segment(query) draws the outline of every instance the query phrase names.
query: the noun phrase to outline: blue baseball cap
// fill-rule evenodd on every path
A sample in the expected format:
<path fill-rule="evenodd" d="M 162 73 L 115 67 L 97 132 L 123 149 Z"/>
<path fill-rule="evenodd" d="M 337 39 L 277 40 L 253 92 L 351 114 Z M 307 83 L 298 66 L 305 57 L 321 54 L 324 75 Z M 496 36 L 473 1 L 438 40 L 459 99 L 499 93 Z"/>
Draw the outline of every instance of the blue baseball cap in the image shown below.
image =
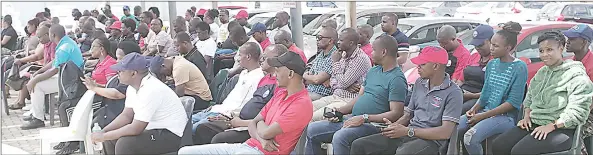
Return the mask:
<path fill-rule="evenodd" d="M 257 23 L 253 25 L 251 30 L 250 31 L 247 35 L 250 36 L 254 34 L 256 32 L 266 32 L 267 28 L 264 24 L 260 23 Z"/>
<path fill-rule="evenodd" d="M 133 53 L 127 54 L 121 61 L 116 64 L 111 66 L 111 69 L 115 71 L 133 70 L 132 71 L 148 69 L 149 64 L 149 60 L 146 59 L 146 57 L 141 55 L 142 54 L 136 53 L 135 52 Z"/>
<path fill-rule="evenodd" d="M 123 5 L 123 10 L 130 10 L 129 6 L 125 5 L 124 7 Z"/>
<path fill-rule="evenodd" d="M 164 60 L 164 58 L 160 56 L 154 56 L 150 61 L 149 70 L 156 75 L 160 75 L 160 71 L 162 67 Z"/>
<path fill-rule="evenodd" d="M 585 24 L 577 24 L 571 28 L 562 32 L 566 37 L 571 38 L 575 38 L 580 37 L 590 42 L 593 40 L 593 29 L 587 25 Z"/>
<path fill-rule="evenodd" d="M 469 45 L 477 46 L 481 46 L 484 42 L 485 40 L 489 40 L 494 35 L 494 31 L 492 27 L 488 25 L 478 25 L 480 26 L 476 27 L 473 33 L 473 38 Z"/>

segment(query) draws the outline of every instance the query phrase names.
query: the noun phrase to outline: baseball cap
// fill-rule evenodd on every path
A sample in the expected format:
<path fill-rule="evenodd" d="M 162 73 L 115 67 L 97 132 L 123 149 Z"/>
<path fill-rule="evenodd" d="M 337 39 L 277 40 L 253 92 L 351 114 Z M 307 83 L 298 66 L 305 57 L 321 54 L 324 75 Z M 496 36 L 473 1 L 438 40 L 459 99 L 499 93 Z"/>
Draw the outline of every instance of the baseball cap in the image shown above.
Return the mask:
<path fill-rule="evenodd" d="M 206 15 L 204 14 L 208 11 L 204 9 L 200 9 L 197 13 L 197 15 Z"/>
<path fill-rule="evenodd" d="M 150 63 L 149 68 L 150 72 L 155 73 L 153 74 L 159 75 L 164 61 L 164 58 L 161 56 L 154 56 L 151 60 L 150 58 Z"/>
<path fill-rule="evenodd" d="M 417 65 L 420 65 L 425 64 L 430 62 L 444 65 L 448 64 L 448 54 L 446 50 L 440 47 L 432 46 L 428 46 L 423 48 L 417 57 L 411 59 L 411 62 Z"/>
<path fill-rule="evenodd" d="M 116 21 L 108 28 L 113 29 L 115 29 L 120 30 L 122 26 L 122 22 L 120 21 Z"/>
<path fill-rule="evenodd" d="M 241 10 L 235 15 L 235 19 L 239 19 L 243 18 L 247 19 L 248 17 L 248 15 L 247 11 L 243 10 Z"/>
<path fill-rule="evenodd" d="M 138 53 L 131 53 L 124 56 L 124 57 L 121 61 L 116 64 L 111 66 L 111 69 L 115 71 L 134 70 L 139 70 L 148 69 L 149 62 L 145 57 Z"/>
<path fill-rule="evenodd" d="M 562 32 L 565 36 L 569 38 L 573 38 L 580 37 L 590 42 L 593 40 L 593 29 L 591 29 L 588 25 L 584 24 L 577 24 L 571 28 Z"/>
<path fill-rule="evenodd" d="M 264 24 L 257 22 L 259 23 L 257 23 L 253 25 L 251 30 L 246 34 L 249 36 L 253 35 L 256 32 L 266 32 L 267 28 L 266 27 Z"/>
<path fill-rule="evenodd" d="M 289 51 L 276 58 L 268 58 L 267 60 L 268 64 L 272 67 L 280 67 L 284 66 L 298 74 L 302 76 L 303 76 L 306 68 L 305 67 L 305 63 L 297 53 L 290 51 Z"/>
<path fill-rule="evenodd" d="M 123 10 L 130 10 L 129 6 L 125 5 L 124 7 L 123 5 Z"/>
<path fill-rule="evenodd" d="M 469 45 L 479 46 L 483 44 L 485 40 L 489 40 L 494 34 L 493 28 L 491 26 L 487 25 L 478 25 L 480 26 L 476 27 L 473 33 L 473 38 Z"/>

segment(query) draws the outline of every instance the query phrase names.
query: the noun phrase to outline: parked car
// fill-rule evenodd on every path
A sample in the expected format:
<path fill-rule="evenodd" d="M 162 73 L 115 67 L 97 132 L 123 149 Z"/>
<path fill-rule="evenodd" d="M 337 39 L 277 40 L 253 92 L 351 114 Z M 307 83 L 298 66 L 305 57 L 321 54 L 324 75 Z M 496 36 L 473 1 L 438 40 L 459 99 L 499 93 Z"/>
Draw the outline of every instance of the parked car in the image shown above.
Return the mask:
<path fill-rule="evenodd" d="M 384 6 L 386 7 L 381 7 L 363 8 L 357 9 L 356 20 L 356 25 L 368 24 L 374 26 L 378 25 L 382 22 L 381 17 L 386 13 L 394 13 L 398 16 L 400 20 L 405 18 L 430 16 L 430 10 L 423 8 L 406 7 L 396 6 Z M 304 35 L 305 52 L 306 56 L 310 57 L 314 55 L 317 51 L 316 46 L 316 37 L 321 29 L 321 23 L 327 19 L 335 19 L 337 23 L 338 29 L 337 27 L 338 32 L 345 28 L 345 16 L 344 12 L 340 10 L 336 10 L 328 14 L 325 14 L 315 19 L 310 23 L 303 28 Z"/>
<path fill-rule="evenodd" d="M 275 16 L 277 13 L 277 11 L 273 11 L 275 12 L 270 12 L 258 14 L 249 19 L 248 22 L 249 25 L 253 25 L 256 23 L 262 23 L 266 25 L 268 29 L 268 30 L 272 30 L 274 27 L 273 23 L 276 19 Z M 302 16 L 303 21 L 301 26 L 304 26 L 319 16 L 326 13 L 337 9 L 329 8 L 311 8 L 313 9 L 308 9 L 303 11 Z M 290 14 L 290 11 L 284 10 L 287 12 Z"/>
<path fill-rule="evenodd" d="M 486 21 L 489 19 L 490 15 L 492 12 L 494 7 L 498 3 L 494 2 L 472 2 L 468 4 L 461 7 L 457 8 L 454 17 L 463 18 L 476 19 L 474 20 Z"/>
<path fill-rule="evenodd" d="M 510 19 L 517 22 L 530 21 L 536 21 L 537 15 L 539 11 L 543 6 L 543 5 L 536 2 L 496 2 L 496 4 L 492 10 L 492 14 L 490 14 L 490 23 L 495 24 L 505 22 Z"/>
<path fill-rule="evenodd" d="M 455 1 L 448 1 L 444 2 L 427 2 L 417 7 L 423 8 L 430 9 L 430 13 L 434 14 L 434 16 L 438 16 L 451 17 L 455 14 L 457 8 L 461 7 L 467 4 L 467 2 Z"/>
<path fill-rule="evenodd" d="M 576 23 L 570 22 L 525 22 L 521 24 L 523 28 L 521 32 L 518 36 L 517 45 L 515 48 L 516 53 L 513 53 L 514 56 L 526 62 L 528 67 L 528 82 L 530 81 L 540 68 L 545 66 L 539 57 L 539 46 L 537 43 L 537 38 L 541 35 L 546 32 L 553 31 L 560 31 L 567 30 L 576 25 Z M 417 67 L 413 67 L 405 72 L 405 75 L 409 84 L 413 84 L 419 76 L 417 73 Z M 574 55 L 571 53 L 564 52 L 563 55 L 565 59 L 571 58 Z M 502 28 L 494 25 L 494 32 L 496 32 Z M 416 55 L 418 53 L 413 53 Z M 471 38 L 473 39 L 473 35 Z"/>
<path fill-rule="evenodd" d="M 550 21 L 572 21 L 582 23 L 593 24 L 593 3 L 560 3 L 557 7 L 553 8 L 554 10 L 549 14 L 547 14 L 549 22 Z"/>
<path fill-rule="evenodd" d="M 399 20 L 398 29 L 408 36 L 410 45 L 415 46 L 422 48 L 426 46 L 440 46 L 436 40 L 437 30 L 444 25 L 450 25 L 456 28 L 459 38 L 465 43 L 469 43 L 473 37 L 468 37 L 473 35 L 473 29 L 479 25 L 488 23 L 484 23 L 486 22 L 470 19 L 466 19 L 451 17 L 418 17 L 416 18 L 407 18 Z M 374 34 L 371 38 L 371 42 L 377 37 L 383 34 L 380 24 L 374 27 Z M 405 71 L 415 66 L 408 60 L 403 66 L 402 64 L 402 70 Z M 414 53 L 413 56 L 417 56 Z M 469 45 L 465 45 L 466 47 Z"/>
<path fill-rule="evenodd" d="M 560 3 L 554 2 L 550 2 L 545 5 L 545 6 L 540 9 L 538 14 L 536 18 L 536 21 L 548 21 L 548 16 L 549 14 L 553 14 L 556 10 L 556 8 L 560 6 Z"/>

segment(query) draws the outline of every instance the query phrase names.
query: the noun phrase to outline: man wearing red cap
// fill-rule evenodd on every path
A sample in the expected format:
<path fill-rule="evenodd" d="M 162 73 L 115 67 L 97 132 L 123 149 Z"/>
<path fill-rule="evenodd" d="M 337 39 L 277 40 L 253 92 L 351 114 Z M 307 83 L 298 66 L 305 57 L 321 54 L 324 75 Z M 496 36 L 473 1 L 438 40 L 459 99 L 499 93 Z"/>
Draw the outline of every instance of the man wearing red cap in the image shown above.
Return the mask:
<path fill-rule="evenodd" d="M 205 20 L 203 19 L 207 11 L 207 10 L 201 8 L 201 9 L 197 11 L 196 16 L 200 18 L 201 20 Z"/>
<path fill-rule="evenodd" d="M 461 89 L 456 85 L 445 71 L 446 66 L 449 60 L 447 51 L 439 47 L 429 46 L 424 48 L 418 56 L 411 59 L 412 63 L 418 65 L 418 73 L 421 77 L 415 82 L 412 94 L 409 103 L 404 109 L 404 115 L 394 122 L 384 119 L 387 126 L 380 133 L 355 140 L 351 146 L 351 154 L 438 154 L 440 146 L 447 145 L 450 133 L 455 132 L 455 126 L 458 122 L 461 114 L 463 97 Z"/>
<path fill-rule="evenodd" d="M 245 31 L 246 32 L 250 32 L 251 30 L 246 26 L 248 23 L 248 16 L 249 18 L 248 12 L 244 10 L 240 10 L 235 16 L 235 20 L 242 26 L 244 27 Z"/>
<path fill-rule="evenodd" d="M 122 22 L 120 21 L 115 21 L 109 28 L 111 32 L 110 31 L 110 35 L 109 40 L 112 41 L 116 41 L 120 39 L 122 34 L 121 30 L 122 24 Z"/>

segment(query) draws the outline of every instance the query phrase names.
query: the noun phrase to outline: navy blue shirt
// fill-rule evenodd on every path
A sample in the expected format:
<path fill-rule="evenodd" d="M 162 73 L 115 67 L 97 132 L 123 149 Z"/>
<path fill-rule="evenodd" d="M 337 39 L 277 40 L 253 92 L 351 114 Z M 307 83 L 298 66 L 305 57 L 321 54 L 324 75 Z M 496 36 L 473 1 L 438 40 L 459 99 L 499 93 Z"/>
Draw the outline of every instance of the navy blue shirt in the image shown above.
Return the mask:
<path fill-rule="evenodd" d="M 398 44 L 398 51 L 401 52 L 408 52 L 409 50 L 409 46 L 410 46 L 408 37 L 398 29 L 397 30 L 395 33 L 391 34 L 390 35 L 395 38 Z"/>

